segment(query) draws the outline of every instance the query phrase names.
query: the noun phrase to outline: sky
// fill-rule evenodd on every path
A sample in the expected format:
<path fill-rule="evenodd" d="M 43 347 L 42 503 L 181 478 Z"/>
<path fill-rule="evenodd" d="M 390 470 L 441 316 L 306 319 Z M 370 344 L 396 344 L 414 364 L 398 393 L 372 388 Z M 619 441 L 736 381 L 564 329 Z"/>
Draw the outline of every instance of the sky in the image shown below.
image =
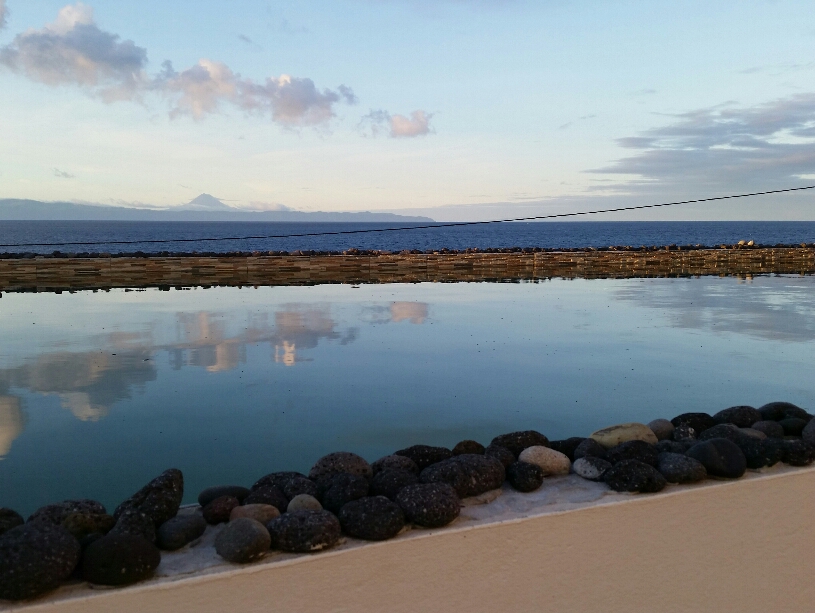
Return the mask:
<path fill-rule="evenodd" d="M 375 210 L 424 214 L 440 220 L 515 217 L 646 204 L 815 184 L 815 16 L 809 3 L 780 1 L 671 2 L 667 1 L 380 0 L 282 1 L 258 0 L 94 0 L 70 4 L 57 0 L 0 0 L 0 197 L 129 205 L 174 206 L 205 192 L 239 208 L 341 211 Z M 815 219 L 814 192 L 635 212 L 605 219 Z"/>

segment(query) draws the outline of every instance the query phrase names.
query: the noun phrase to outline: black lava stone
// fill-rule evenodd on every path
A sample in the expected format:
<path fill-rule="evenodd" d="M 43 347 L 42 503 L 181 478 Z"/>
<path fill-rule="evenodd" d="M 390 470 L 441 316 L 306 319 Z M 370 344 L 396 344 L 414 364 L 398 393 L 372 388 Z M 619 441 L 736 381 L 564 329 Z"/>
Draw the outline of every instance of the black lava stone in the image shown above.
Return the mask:
<path fill-rule="evenodd" d="M 613 466 L 604 475 L 603 479 L 613 490 L 623 492 L 654 493 L 662 490 L 667 483 L 665 477 L 653 467 L 637 460 L 623 460 Z"/>
<path fill-rule="evenodd" d="M 453 447 L 452 452 L 453 456 L 465 454 L 483 454 L 485 449 L 483 445 L 473 440 L 462 440 Z"/>
<path fill-rule="evenodd" d="M 22 516 L 12 509 L 6 508 L 0 508 L 0 536 L 11 529 L 23 524 L 24 520 Z"/>
<path fill-rule="evenodd" d="M 284 471 L 282 472 L 276 472 L 268 474 L 262 477 L 255 482 L 250 489 L 253 491 L 270 486 L 277 487 L 281 492 L 292 479 L 303 478 L 307 478 L 304 474 L 292 471 Z"/>
<path fill-rule="evenodd" d="M 58 587 L 60 583 L 69 577 L 79 561 L 81 550 L 78 541 L 64 528 L 45 521 L 35 521 L 12 528 L 0 537 L 0 599 L 9 600 L 22 600 L 38 597 Z"/>
<path fill-rule="evenodd" d="M 718 423 L 731 423 L 741 428 L 750 428 L 754 423 L 762 420 L 762 414 L 754 407 L 743 405 L 745 406 L 736 406 L 725 409 L 713 415 L 713 419 Z"/>
<path fill-rule="evenodd" d="M 815 446 L 803 440 L 794 440 L 792 441 L 784 441 L 784 462 L 793 466 L 806 466 L 812 464 L 815 459 Z"/>
<path fill-rule="evenodd" d="M 707 472 L 703 464 L 695 459 L 686 455 L 677 453 L 660 453 L 658 458 L 657 469 L 665 478 L 668 482 L 681 484 L 697 482 L 703 480 L 707 477 Z"/>
<path fill-rule="evenodd" d="M 708 413 L 685 413 L 671 419 L 671 423 L 676 427 L 684 424 L 688 425 L 694 429 L 697 435 L 701 434 L 705 430 L 714 426 L 718 423 Z"/>
<path fill-rule="evenodd" d="M 420 471 L 415 462 L 406 456 L 398 455 L 388 455 L 379 459 L 372 464 L 372 467 L 374 475 L 383 470 L 390 469 L 398 469 L 407 470 L 418 475 Z"/>
<path fill-rule="evenodd" d="M 505 478 L 505 469 L 499 460 L 485 455 L 465 454 L 460 456 L 456 456 L 429 466 L 420 473 L 420 480 L 424 483 L 446 483 L 454 487 L 461 498 L 475 496 L 494 489 L 500 488 Z"/>
<path fill-rule="evenodd" d="M 588 456 L 599 457 L 597 458 L 605 459 L 608 450 L 593 439 L 587 438 L 576 447 L 573 455 L 575 460 Z"/>
<path fill-rule="evenodd" d="M 113 515 L 118 519 L 123 512 L 130 509 L 139 511 L 151 518 L 157 527 L 176 515 L 183 497 L 184 488 L 183 473 L 177 469 L 168 469 L 150 482 L 128 499 L 117 507 Z"/>
<path fill-rule="evenodd" d="M 229 521 L 232 510 L 240 505 L 239 500 L 232 496 L 222 496 L 212 501 L 203 508 L 203 519 L 209 524 L 214 524 L 225 523 Z"/>
<path fill-rule="evenodd" d="M 638 460 L 655 467 L 658 459 L 658 452 L 655 446 L 640 440 L 632 440 L 620 444 L 608 450 L 605 459 L 612 464 L 631 459 Z"/>
<path fill-rule="evenodd" d="M 179 515 L 169 520 L 160 526 L 157 532 L 157 544 L 160 549 L 171 551 L 179 549 L 203 535 L 206 529 L 207 523 L 201 514 L 195 513 L 187 515 Z"/>
<path fill-rule="evenodd" d="M 696 459 L 704 465 L 709 475 L 717 477 L 732 479 L 739 478 L 743 475 L 746 469 L 746 459 L 744 454 L 735 442 L 721 437 L 708 440 L 699 442 L 687 451 L 686 455 Z"/>
<path fill-rule="evenodd" d="M 320 482 L 319 499 L 325 509 L 337 515 L 341 508 L 350 501 L 367 496 L 369 492 L 369 481 L 362 476 L 345 473 L 341 473 L 333 476 L 326 481 Z"/>
<path fill-rule="evenodd" d="M 371 496 L 384 496 L 393 500 L 401 489 L 408 485 L 414 484 L 419 482 L 419 477 L 413 472 L 401 469 L 388 469 L 376 473 L 370 483 L 370 488 L 369 492 Z"/>
<path fill-rule="evenodd" d="M 507 448 L 517 458 L 520 453 L 525 449 L 532 446 L 540 446 L 549 447 L 549 442 L 548 438 L 539 432 L 531 430 L 503 434 L 496 437 L 491 441 L 490 445 L 497 445 Z"/>
<path fill-rule="evenodd" d="M 330 512 L 325 510 L 316 511 L 300 511 L 292 513 L 286 513 L 266 524 L 271 537 L 271 548 L 293 553 L 310 553 L 334 546 L 339 540 L 341 533 L 341 528 L 338 518 Z"/>
<path fill-rule="evenodd" d="M 484 455 L 487 457 L 492 457 L 498 460 L 505 468 L 512 464 L 516 459 L 512 452 L 505 448 L 497 445 L 489 445 L 485 450 Z"/>
<path fill-rule="evenodd" d="M 304 477 L 293 477 L 287 482 L 283 484 L 283 493 L 289 501 L 298 495 L 306 494 L 316 498 L 319 491 L 317 484 L 313 481 Z"/>
<path fill-rule="evenodd" d="M 691 425 L 684 423 L 675 427 L 672 435 L 674 442 L 680 442 L 695 441 L 697 438 L 697 432 Z"/>
<path fill-rule="evenodd" d="M 574 454 L 578 446 L 586 439 L 582 437 L 572 437 L 567 439 L 552 441 L 550 441 L 550 448 L 560 452 L 569 457 L 570 461 L 574 461 L 575 458 Z"/>
<path fill-rule="evenodd" d="M 370 479 L 373 474 L 370 464 L 362 457 L 354 453 L 341 451 L 329 454 L 319 459 L 312 468 L 309 473 L 308 478 L 317 481 L 323 480 L 336 474 L 344 473 L 358 475 L 365 478 Z"/>
<path fill-rule="evenodd" d="M 289 500 L 279 488 L 273 485 L 266 485 L 252 491 L 244 500 L 244 504 L 267 504 L 275 507 L 283 513 L 288 505 Z"/>
<path fill-rule="evenodd" d="M 751 427 L 754 429 L 764 433 L 767 437 L 774 438 L 783 438 L 785 434 L 783 426 L 782 426 L 776 421 L 763 420 L 753 424 Z"/>
<path fill-rule="evenodd" d="M 84 579 L 94 584 L 114 586 L 128 585 L 149 578 L 158 566 L 161 560 L 160 552 L 156 546 L 142 537 L 124 534 L 109 534 L 90 544 L 83 553 L 82 572 Z"/>
<path fill-rule="evenodd" d="M 778 422 L 782 427 L 786 436 L 801 436 L 803 430 L 808 423 L 808 421 L 797 417 L 786 417 Z"/>
<path fill-rule="evenodd" d="M 357 538 L 376 541 L 390 539 L 400 532 L 405 524 L 404 513 L 398 504 L 383 496 L 374 496 L 357 499 L 344 505 L 339 514 L 339 520 L 343 531 L 350 536 Z"/>
<path fill-rule="evenodd" d="M 204 507 L 214 500 L 223 496 L 232 496 L 242 503 L 245 498 L 249 495 L 250 489 L 241 486 L 231 485 L 223 485 L 221 486 L 215 486 L 207 488 L 200 492 L 197 500 L 200 506 Z"/>
<path fill-rule="evenodd" d="M 512 487 L 516 490 L 522 492 L 530 492 L 536 490 L 542 485 L 544 478 L 543 470 L 537 465 L 525 462 L 517 461 L 509 465 L 506 469 L 506 477 Z"/>
<path fill-rule="evenodd" d="M 791 417 L 809 420 L 811 417 L 805 410 L 791 403 L 785 402 L 772 402 L 761 406 L 758 410 L 761 414 L 763 420 L 779 421 L 783 419 Z"/>
<path fill-rule="evenodd" d="M 156 540 L 156 529 L 154 521 L 147 514 L 136 509 L 129 509 L 122 512 L 119 516 L 114 527 L 110 530 L 109 534 L 140 536 L 154 544 Z"/>
<path fill-rule="evenodd" d="M 415 445 L 408 448 L 399 450 L 393 454 L 407 457 L 415 463 L 420 471 L 428 466 L 452 457 L 452 451 L 446 448 L 423 445 Z"/>
<path fill-rule="evenodd" d="M 436 483 L 426 484 L 422 483 L 407 486 L 401 490 L 397 496 L 396 501 L 405 514 L 407 520 L 415 524 L 429 528 L 437 528 L 448 524 L 458 517 L 461 505 L 460 500 L 454 488 L 446 483 Z"/>
<path fill-rule="evenodd" d="M 61 525 L 66 518 L 73 513 L 94 513 L 103 514 L 107 512 L 103 504 L 93 500 L 84 499 L 80 500 L 68 500 L 58 503 L 47 505 L 36 510 L 28 519 L 29 522 L 34 521 L 47 521 L 55 525 Z"/>

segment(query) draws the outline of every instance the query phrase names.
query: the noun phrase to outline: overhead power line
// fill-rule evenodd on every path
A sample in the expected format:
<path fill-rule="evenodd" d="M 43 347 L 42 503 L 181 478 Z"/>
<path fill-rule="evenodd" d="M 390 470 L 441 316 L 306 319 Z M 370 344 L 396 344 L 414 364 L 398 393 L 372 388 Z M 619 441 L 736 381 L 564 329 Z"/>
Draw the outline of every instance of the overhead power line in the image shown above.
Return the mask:
<path fill-rule="evenodd" d="M 815 185 L 808 186 L 696 199 L 689 200 L 588 211 L 482 221 L 441 223 L 383 228 L 369 229 L 344 230 L 275 235 L 162 239 L 127 240 L 117 241 L 90 241 L 0 244 L 0 248 L 17 247 L 39 247 L 115 245 L 140 244 L 183 243 L 298 238 L 311 237 L 409 231 L 413 230 L 443 228 L 553 219 L 657 208 L 677 205 L 734 199 L 799 191 L 815 189 Z"/>

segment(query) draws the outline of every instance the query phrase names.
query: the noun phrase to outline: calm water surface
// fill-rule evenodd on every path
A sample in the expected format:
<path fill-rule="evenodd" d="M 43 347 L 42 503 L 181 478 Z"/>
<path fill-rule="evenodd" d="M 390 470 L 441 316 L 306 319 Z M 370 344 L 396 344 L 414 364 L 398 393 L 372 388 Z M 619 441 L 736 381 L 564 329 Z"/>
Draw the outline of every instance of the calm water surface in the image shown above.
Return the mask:
<path fill-rule="evenodd" d="M 497 433 L 533 427 L 554 438 L 582 435 L 618 421 L 645 421 L 686 411 L 714 412 L 735 404 L 759 405 L 779 398 L 814 409 L 815 277 L 787 277 L 564 281 L 517 284 L 443 284 L 293 287 L 56 294 L 3 294 L 0 307 L 0 503 L 26 514 L 43 504 L 67 498 L 92 497 L 113 506 L 162 470 L 174 465 L 185 472 L 188 502 L 205 486 L 229 482 L 248 484 L 267 472 L 288 469 L 306 471 L 317 457 L 334 450 L 354 450 L 370 460 L 416 442 L 449 446 L 466 437 L 487 443 Z"/>

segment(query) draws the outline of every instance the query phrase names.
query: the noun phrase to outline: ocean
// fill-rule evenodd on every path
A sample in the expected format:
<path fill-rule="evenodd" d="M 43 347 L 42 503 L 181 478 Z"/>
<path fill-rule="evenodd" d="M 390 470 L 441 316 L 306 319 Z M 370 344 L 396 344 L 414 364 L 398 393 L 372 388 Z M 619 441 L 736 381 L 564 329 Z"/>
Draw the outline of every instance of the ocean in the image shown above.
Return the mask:
<path fill-rule="evenodd" d="M 815 243 L 815 222 L 766 221 L 670 222 L 519 222 L 380 232 L 369 231 L 401 226 L 388 223 L 208 222 L 36 221 L 2 221 L 0 225 L 0 252 L 69 253 L 193 252 L 278 251 L 312 250 L 319 251 L 341 251 L 353 248 L 391 251 L 521 247 L 562 248 L 618 246 L 707 245 L 731 244 L 743 240 L 765 245 Z M 241 237 L 353 231 L 367 229 L 367 233 L 280 238 L 235 239 Z M 92 244 L 104 241 L 128 241 L 120 244 Z M 185 242 L 145 242 L 183 239 Z M 62 246 L 53 243 L 83 243 Z M 50 243 L 30 247 L 31 243 Z M 228 240 L 202 240 L 214 238 Z"/>

